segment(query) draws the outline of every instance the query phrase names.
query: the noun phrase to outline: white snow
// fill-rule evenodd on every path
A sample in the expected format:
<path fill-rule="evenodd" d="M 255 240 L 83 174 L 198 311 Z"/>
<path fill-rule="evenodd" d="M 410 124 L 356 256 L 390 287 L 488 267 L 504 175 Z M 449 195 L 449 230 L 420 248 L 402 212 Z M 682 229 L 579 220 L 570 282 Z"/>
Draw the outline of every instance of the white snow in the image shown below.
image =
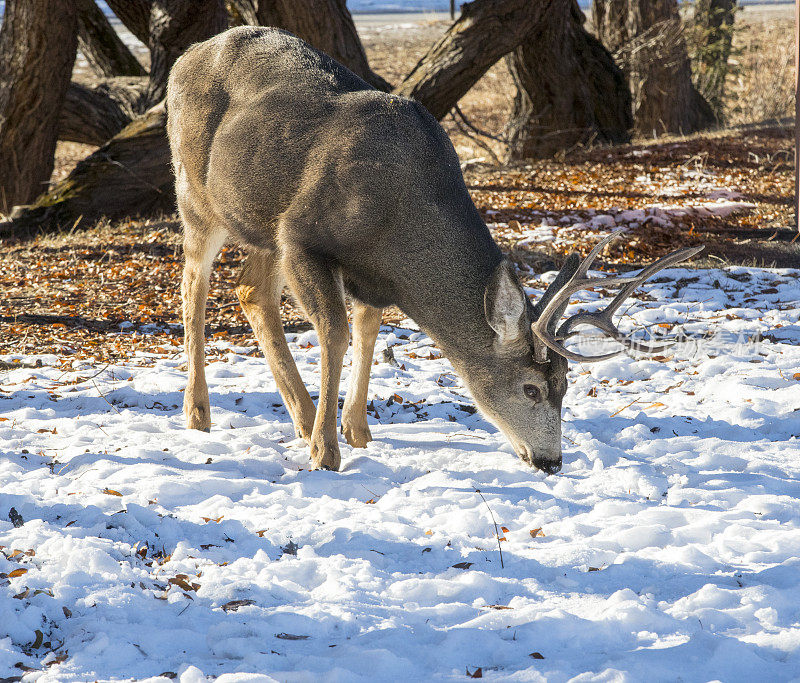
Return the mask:
<path fill-rule="evenodd" d="M 626 325 L 673 323 L 695 336 L 659 360 L 622 356 L 594 365 L 573 364 L 564 412 L 564 471 L 548 478 L 519 462 L 498 433 L 472 408 L 462 384 L 424 335 L 396 328 L 381 331 L 370 392 L 374 443 L 359 451 L 342 443 L 343 472 L 309 471 L 308 449 L 295 435 L 263 359 L 239 346 L 208 366 L 214 424 L 210 434 L 184 430 L 181 409 L 184 357 L 155 353 L 107 367 L 41 355 L 42 366 L 0 372 L 0 616 L 0 677 L 21 676 L 30 681 L 143 680 L 173 671 L 183 681 L 318 681 L 462 680 L 480 666 L 486 679 L 513 681 L 790 680 L 800 675 L 800 440 L 799 271 L 732 268 L 660 274 L 622 319 Z M 302 374 L 315 394 L 320 350 L 313 334 L 289 337 Z M 603 305 L 607 292 L 585 292 L 570 311 Z M 492 516 L 504 528 L 501 564 Z M 386 343 L 392 344 L 398 367 L 382 360 Z M 19 528 L 7 520 L 11 506 L 24 518 Z"/>
<path fill-rule="evenodd" d="M 726 189 L 716 189 L 707 193 L 701 200 L 686 204 L 652 204 L 642 209 L 626 210 L 609 209 L 606 213 L 597 214 L 591 210 L 560 216 L 554 212 L 549 215 L 546 210 L 537 210 L 535 221 L 520 225 L 513 233 L 514 244 L 518 248 L 522 247 L 535 248 L 540 243 L 571 244 L 577 234 L 588 231 L 605 235 L 619 228 L 631 232 L 646 223 L 664 228 L 674 228 L 677 222 L 691 218 L 728 217 L 732 214 L 746 212 L 755 208 L 754 204 L 742 200 L 741 195 Z M 509 223 L 489 223 L 488 227 L 496 235 L 503 235 L 509 228 Z M 492 210 L 485 212 L 489 215 L 498 213 Z"/>

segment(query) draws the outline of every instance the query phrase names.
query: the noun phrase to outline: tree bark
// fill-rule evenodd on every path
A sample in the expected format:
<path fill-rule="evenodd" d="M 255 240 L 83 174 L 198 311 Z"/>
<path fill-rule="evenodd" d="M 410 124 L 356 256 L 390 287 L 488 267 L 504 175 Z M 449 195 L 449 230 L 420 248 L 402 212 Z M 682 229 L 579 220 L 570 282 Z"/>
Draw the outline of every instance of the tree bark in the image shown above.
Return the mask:
<path fill-rule="evenodd" d="M 136 38 L 144 44 L 148 46 L 149 36 L 149 26 L 151 6 L 151 0 L 106 0 L 107 4 L 116 16 Z"/>
<path fill-rule="evenodd" d="M 205 40 L 225 30 L 228 26 L 228 15 L 222 0 L 152 0 L 149 22 L 149 35 L 148 44 L 151 54 L 150 81 L 146 95 L 147 106 L 151 106 L 163 99 L 165 95 L 168 75 L 172 66 L 177 59 L 191 44 Z"/>
<path fill-rule="evenodd" d="M 351 15 L 344 0 L 259 0 L 257 12 L 258 24 L 277 27 L 288 30 L 341 63 L 379 90 L 390 91 L 391 85 L 371 70 L 362 44 L 359 38 Z"/>
<path fill-rule="evenodd" d="M 684 34 L 676 0 L 594 0 L 593 8 L 594 26 L 602 43 L 622 66 L 628 78 L 633 98 L 635 132 L 647 136 L 668 133 L 686 134 L 709 127 L 716 122 L 710 106 L 694 87 Z"/>
<path fill-rule="evenodd" d="M 226 5 L 232 26 L 245 25 L 259 25 L 257 14 L 257 0 L 227 0 Z"/>
<path fill-rule="evenodd" d="M 535 31 L 548 14 L 562 12 L 573 0 L 476 0 L 462 5 L 460 16 L 445 34 L 426 54 L 397 88 L 395 93 L 419 100 L 438 119 L 442 119 L 495 62 L 513 50 Z"/>
<path fill-rule="evenodd" d="M 694 45 L 695 85 L 712 107 L 718 119 L 723 120 L 725 85 L 728 73 L 728 61 L 731 53 L 737 4 L 736 0 L 697 0 L 695 7 L 694 24 Z"/>
<path fill-rule="evenodd" d="M 112 138 L 141 113 L 138 109 L 147 85 L 146 78 L 124 78 L 108 79 L 89 86 L 73 82 L 69 86 L 59 120 L 58 139 L 100 146 Z"/>
<path fill-rule="evenodd" d="M 88 222 L 102 216 L 113 218 L 138 215 L 147 215 L 174 210 L 174 183 L 166 134 L 166 110 L 162 102 L 131 123 L 115 137 L 79 163 L 69 176 L 60 182 L 19 215 L 6 229 L 18 235 L 43 229 L 57 229 L 74 226 L 81 220 Z"/>
<path fill-rule="evenodd" d="M 59 115 L 70 79 L 77 48 L 77 12 L 73 0 L 65 0 L 55 3 L 45 0 L 17 0 L 7 3 L 0 33 L 0 212 L 7 213 L 13 205 L 29 203 L 45 189 L 53 169 Z"/>
<path fill-rule="evenodd" d="M 630 140 L 629 131 L 632 127 L 631 97 L 626 78 L 602 44 L 584 29 L 585 16 L 575 1 L 561 13 L 553 10 L 506 60 L 517 88 L 513 113 L 508 125 L 510 160 L 551 156 L 556 152 L 593 141 L 619 144 Z"/>
<path fill-rule="evenodd" d="M 94 0 L 77 0 L 78 12 L 78 32 L 79 48 L 94 72 L 101 77 L 132 76 L 137 77 L 146 75 L 145 69 L 122 41 Z"/>

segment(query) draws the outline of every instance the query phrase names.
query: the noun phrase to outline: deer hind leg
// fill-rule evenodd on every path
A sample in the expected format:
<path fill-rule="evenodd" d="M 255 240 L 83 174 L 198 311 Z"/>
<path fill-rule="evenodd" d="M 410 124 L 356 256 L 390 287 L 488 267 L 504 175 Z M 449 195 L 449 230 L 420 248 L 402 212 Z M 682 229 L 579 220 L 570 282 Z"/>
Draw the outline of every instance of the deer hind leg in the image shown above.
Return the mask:
<path fill-rule="evenodd" d="M 375 343 L 380 328 L 382 309 L 375 308 L 354 300 L 353 305 L 353 361 L 350 382 L 342 413 L 342 430 L 348 443 L 353 447 L 364 448 L 372 439 L 367 422 L 366 407 L 367 396 Z"/>
<path fill-rule="evenodd" d="M 284 269 L 291 290 L 304 309 L 315 328 L 319 338 L 321 351 L 321 388 L 311 441 L 311 459 L 317 467 L 338 471 L 340 464 L 340 455 L 337 434 L 337 417 L 339 386 L 343 360 L 349 341 L 349 333 L 344 295 L 340 278 L 325 259 L 299 249 L 291 249 L 284 257 Z"/>
<path fill-rule="evenodd" d="M 316 409 L 300 376 L 286 341 L 280 314 L 280 299 L 284 284 L 277 257 L 274 253 L 257 252 L 249 256 L 243 267 L 236 286 L 236 294 L 269 365 L 283 400 L 290 413 L 297 433 L 303 438 L 310 442 L 312 435 Z"/>
<path fill-rule="evenodd" d="M 209 280 L 213 261 L 224 243 L 226 234 L 222 229 L 208 229 L 194 212 L 181 209 L 181 215 L 184 225 L 184 253 L 185 261 L 181 288 L 183 305 L 184 333 L 185 348 L 188 360 L 188 381 L 184 396 L 184 411 L 188 428 L 209 432 L 211 427 L 209 397 L 205 374 L 204 340 L 205 334 L 205 311 L 209 288 Z"/>

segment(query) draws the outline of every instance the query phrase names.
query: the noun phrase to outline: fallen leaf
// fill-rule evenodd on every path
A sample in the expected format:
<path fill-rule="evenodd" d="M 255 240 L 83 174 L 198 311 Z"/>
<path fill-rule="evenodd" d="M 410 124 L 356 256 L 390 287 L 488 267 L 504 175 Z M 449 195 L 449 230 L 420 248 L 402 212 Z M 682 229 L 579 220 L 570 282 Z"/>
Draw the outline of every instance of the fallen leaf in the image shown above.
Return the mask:
<path fill-rule="evenodd" d="M 297 550 L 299 549 L 299 545 L 298 545 L 291 540 L 286 545 L 280 549 L 286 554 L 293 555 L 297 556 Z"/>
<path fill-rule="evenodd" d="M 528 655 L 528 656 L 535 659 L 544 659 L 544 657 L 541 653 L 537 652 L 533 652 Z"/>
<path fill-rule="evenodd" d="M 13 578 L 24 575 L 24 574 L 28 572 L 28 569 L 24 568 L 18 568 L 8 573 L 8 578 Z"/>
<path fill-rule="evenodd" d="M 111 495 L 115 496 L 122 497 L 123 494 L 115 490 L 109 489 L 110 488 L 106 488 L 102 490 L 102 494 L 103 493 L 107 495 Z"/>
<path fill-rule="evenodd" d="M 462 562 L 452 565 L 452 568 L 456 568 L 464 570 L 468 569 L 475 563 L 469 562 Z"/>
<path fill-rule="evenodd" d="M 296 641 L 301 640 L 306 640 L 311 637 L 307 635 L 299 635 L 287 633 L 282 633 L 275 634 L 275 637 L 279 639 Z"/>
<path fill-rule="evenodd" d="M 14 507 L 9 508 L 8 518 L 11 522 L 16 529 L 20 527 L 25 523 L 22 517 Z"/>
<path fill-rule="evenodd" d="M 52 660 L 47 662 L 46 666 L 50 667 L 51 666 L 62 663 L 69 657 L 66 653 L 62 653 L 58 655 Z"/>
<path fill-rule="evenodd" d="M 196 590 L 190 583 L 183 578 L 177 577 L 173 577 L 168 579 L 168 583 L 175 585 L 179 587 L 185 591 L 189 591 Z"/>
<path fill-rule="evenodd" d="M 478 667 L 471 673 L 470 673 L 468 668 L 466 668 L 466 673 L 467 677 L 474 678 L 482 678 L 482 668 Z"/>
<path fill-rule="evenodd" d="M 28 672 L 38 671 L 40 670 L 29 666 L 28 666 L 21 662 L 16 662 L 18 663 L 15 663 L 14 667 L 19 669 L 27 673 Z M 12 680 L 14 680 L 13 677 Z"/>
<path fill-rule="evenodd" d="M 239 608 L 255 604 L 255 601 L 251 599 L 240 599 L 236 600 L 232 600 L 220 606 L 225 612 L 235 611 L 239 609 Z"/>
<path fill-rule="evenodd" d="M 544 537 L 545 535 L 541 527 L 539 528 L 533 529 L 529 531 L 530 535 L 534 538 L 539 537 Z"/>

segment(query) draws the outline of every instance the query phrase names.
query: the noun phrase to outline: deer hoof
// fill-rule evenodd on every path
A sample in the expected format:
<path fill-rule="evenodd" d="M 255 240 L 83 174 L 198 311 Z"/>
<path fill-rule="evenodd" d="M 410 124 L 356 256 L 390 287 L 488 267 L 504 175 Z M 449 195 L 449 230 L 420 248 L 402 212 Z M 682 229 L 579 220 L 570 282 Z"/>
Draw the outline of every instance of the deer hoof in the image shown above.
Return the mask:
<path fill-rule="evenodd" d="M 369 428 L 366 423 L 358 425 L 343 420 L 342 427 L 342 431 L 348 444 L 355 448 L 365 448 L 369 442 L 373 440 Z"/>
<path fill-rule="evenodd" d="M 194 405 L 192 406 L 185 406 L 184 411 L 186 416 L 187 426 L 190 429 L 194 429 L 206 432 L 210 432 L 210 405 Z"/>
<path fill-rule="evenodd" d="M 338 442 L 327 442 L 321 439 L 312 439 L 311 444 L 311 460 L 317 469 L 324 469 L 334 471 L 338 471 L 341 463 L 341 459 Z"/>

